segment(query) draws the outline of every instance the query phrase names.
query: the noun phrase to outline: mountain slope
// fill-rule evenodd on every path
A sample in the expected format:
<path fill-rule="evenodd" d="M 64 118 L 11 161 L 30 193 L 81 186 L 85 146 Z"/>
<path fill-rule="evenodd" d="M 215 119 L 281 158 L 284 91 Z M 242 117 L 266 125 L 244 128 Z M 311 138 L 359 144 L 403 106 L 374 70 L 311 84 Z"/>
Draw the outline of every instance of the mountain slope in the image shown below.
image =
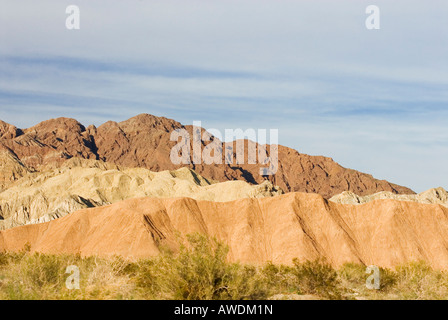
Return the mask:
<path fill-rule="evenodd" d="M 177 250 L 177 231 L 184 235 L 197 232 L 216 237 L 230 245 L 230 260 L 256 264 L 269 261 L 290 264 L 293 258 L 298 258 L 302 261 L 324 257 L 335 266 L 350 262 L 389 267 L 412 261 L 423 260 L 436 269 L 448 269 L 448 207 L 390 200 L 381 200 L 357 206 L 332 203 L 315 194 L 289 193 L 276 197 L 257 199 L 242 199 L 229 202 L 198 201 L 187 198 L 165 199 L 147 198 L 133 199 L 102 207 L 81 210 L 59 219 L 47 223 L 23 226 L 0 232 L 0 251 L 19 251 L 29 242 L 32 251 L 57 254 L 66 253 L 79 253 L 83 255 L 97 255 L 108 256 L 117 254 L 130 258 L 147 257 L 157 255 L 161 247 L 167 246 Z"/>
<path fill-rule="evenodd" d="M 41 166 L 53 163 L 61 163 L 73 157 L 100 160 L 127 167 L 139 167 L 157 171 L 178 169 L 181 165 L 174 165 L 170 159 L 170 151 L 177 143 L 170 140 L 171 132 L 176 129 L 186 129 L 191 135 L 193 126 L 185 126 L 171 119 L 143 114 L 119 123 L 110 121 L 98 127 L 90 126 L 86 128 L 75 120 L 66 118 L 52 119 L 25 130 L 9 128 L 0 138 L 0 144 L 12 151 L 29 170 L 39 170 Z M 187 166 L 206 178 L 220 181 L 241 180 L 256 184 L 268 179 L 274 184 L 286 191 L 294 191 L 318 193 L 327 199 L 344 191 L 350 191 L 360 195 L 365 195 L 383 191 L 388 191 L 399 194 L 413 194 L 413 190 L 381 180 L 375 179 L 370 175 L 342 167 L 330 158 L 301 154 L 295 150 L 282 146 L 278 146 L 279 165 L 276 175 L 265 177 L 259 174 L 259 164 L 236 164 L 236 151 L 233 155 L 233 164 L 215 164 L 211 165 L 199 164 L 183 165 Z M 248 157 L 249 142 L 245 142 L 245 160 Z M 205 148 L 206 144 L 202 143 L 201 149 Z"/>
<path fill-rule="evenodd" d="M 221 183 L 212 183 L 186 167 L 172 171 L 152 172 L 143 168 L 129 169 L 95 160 L 73 158 L 61 164 L 58 168 L 45 168 L 40 172 L 31 173 L 20 179 L 0 194 L 0 230 L 24 224 L 44 222 L 59 218 L 80 209 L 105 205 L 132 198 L 143 197 L 188 197 L 200 200 L 221 201 L 228 201 L 248 197 L 256 198 L 283 194 L 280 190 L 267 181 L 260 185 L 251 185 L 243 181 L 229 181 Z"/>
<path fill-rule="evenodd" d="M 12 183 L 18 179 L 29 174 L 31 171 L 20 161 L 16 155 L 6 148 L 2 148 L 0 144 L 0 192 Z"/>

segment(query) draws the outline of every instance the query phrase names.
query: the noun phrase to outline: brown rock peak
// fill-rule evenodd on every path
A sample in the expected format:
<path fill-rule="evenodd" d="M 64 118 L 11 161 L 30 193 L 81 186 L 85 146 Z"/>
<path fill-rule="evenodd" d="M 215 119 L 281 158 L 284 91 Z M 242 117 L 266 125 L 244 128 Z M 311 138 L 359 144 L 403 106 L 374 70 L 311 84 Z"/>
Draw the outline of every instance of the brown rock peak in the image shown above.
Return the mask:
<path fill-rule="evenodd" d="M 56 118 L 47 120 L 41 122 L 36 125 L 24 130 L 26 133 L 31 132 L 40 132 L 47 131 L 64 130 L 81 133 L 86 130 L 84 126 L 79 122 L 75 119 L 63 117 Z"/>
<path fill-rule="evenodd" d="M 0 121 L 0 139 L 5 138 L 5 139 L 9 139 L 14 138 L 21 134 L 21 130 L 14 126 L 1 120 Z"/>
<path fill-rule="evenodd" d="M 176 128 L 181 128 L 182 124 L 172 119 L 167 118 L 163 117 L 159 117 L 149 114 L 143 113 L 124 121 L 120 122 L 119 125 L 124 131 L 133 131 L 135 130 L 144 131 L 153 129 L 172 130 Z"/>

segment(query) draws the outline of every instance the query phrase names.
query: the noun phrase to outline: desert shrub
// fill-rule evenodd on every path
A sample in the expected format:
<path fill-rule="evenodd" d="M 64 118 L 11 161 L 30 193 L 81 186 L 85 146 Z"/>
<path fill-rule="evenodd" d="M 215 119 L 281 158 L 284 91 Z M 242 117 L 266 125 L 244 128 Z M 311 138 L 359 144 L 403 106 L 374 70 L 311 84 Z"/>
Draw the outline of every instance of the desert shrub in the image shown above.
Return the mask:
<path fill-rule="evenodd" d="M 255 300 L 266 299 L 272 290 L 272 288 L 265 280 L 257 267 L 247 265 L 235 264 L 230 265 L 230 275 L 228 285 L 225 293 L 228 295 L 224 298 L 234 300 L 244 300 L 242 299 Z"/>
<path fill-rule="evenodd" d="M 379 268 L 380 274 L 380 289 L 371 289 L 367 288 L 366 283 L 367 280 L 373 273 L 366 273 L 367 268 L 364 264 L 347 263 L 337 270 L 342 284 L 346 289 L 349 295 L 350 296 L 355 299 L 391 299 L 395 298 L 393 292 L 396 281 L 396 273 L 392 270 L 384 268 Z"/>
<path fill-rule="evenodd" d="M 312 294 L 331 299 L 344 299 L 344 291 L 340 282 L 337 271 L 328 263 L 323 260 L 308 261 L 301 263 L 295 258 L 293 261 L 294 267 L 293 273 L 296 277 L 299 292 L 303 294 Z"/>
<path fill-rule="evenodd" d="M 227 262 L 228 247 L 214 239 L 209 239 L 202 234 L 187 235 L 187 242 L 181 245 L 179 254 L 166 251 L 155 262 L 147 261 L 139 262 L 139 275 L 136 280 L 138 284 L 147 288 L 150 293 L 158 290 L 162 298 L 194 300 L 227 299 L 251 299 L 260 298 L 266 295 L 261 278 L 256 268 Z"/>
<path fill-rule="evenodd" d="M 28 249 L 17 253 L 0 253 L 0 299 L 97 299 L 101 300 L 132 299 L 227 299 L 235 300 L 248 299 L 265 299 L 278 295 L 310 294 L 329 299 L 448 299 L 448 273 L 435 270 L 423 262 L 408 263 L 393 270 L 380 268 L 380 290 L 370 290 L 366 288 L 366 267 L 360 264 L 347 264 L 336 270 L 327 262 L 320 260 L 303 262 L 296 260 L 289 266 L 267 263 L 262 266 L 246 265 L 238 263 L 229 263 L 227 259 L 228 247 L 219 241 L 197 234 L 186 237 L 181 243 L 180 250 L 176 252 L 165 250 L 157 257 L 132 261 L 117 256 L 109 258 L 85 257 L 79 255 L 51 255 L 32 253 Z M 80 290 L 70 290 L 66 288 L 66 268 L 72 264 L 80 269 Z"/>
<path fill-rule="evenodd" d="M 169 297 L 165 295 L 167 294 L 162 292 L 163 288 L 163 284 L 166 280 L 167 277 L 162 276 L 160 271 L 160 267 L 155 259 L 145 259 L 138 262 L 134 264 L 134 267 L 126 269 L 131 273 L 129 273 L 133 282 L 135 283 L 136 287 L 139 292 L 139 297 L 143 299 L 169 299 Z"/>
<path fill-rule="evenodd" d="M 266 284 L 270 289 L 270 294 L 277 294 L 282 293 L 289 294 L 297 292 L 297 284 L 296 277 L 293 271 L 294 270 L 292 267 L 283 265 L 276 265 L 271 262 L 267 262 L 261 269 L 261 273 Z"/>
<path fill-rule="evenodd" d="M 214 240 L 210 241 L 204 236 L 196 234 L 188 236 L 188 245 L 191 247 L 182 246 L 179 256 L 171 260 L 176 267 L 174 276 L 177 286 L 174 291 L 175 298 L 186 299 L 217 299 L 226 294 L 228 287 L 227 283 L 230 279 L 230 274 L 226 259 L 229 248 Z"/>
<path fill-rule="evenodd" d="M 397 281 L 395 291 L 399 298 L 404 299 L 420 300 L 427 299 L 448 299 L 448 274 L 445 272 L 433 270 L 429 265 L 424 262 L 413 262 L 397 267 L 396 270 L 397 276 L 396 283 Z"/>
<path fill-rule="evenodd" d="M 380 291 L 386 293 L 390 292 L 394 287 L 396 283 L 397 279 L 396 273 L 392 270 L 385 268 L 379 268 L 380 272 Z"/>
<path fill-rule="evenodd" d="M 366 265 L 351 263 L 347 263 L 342 266 L 338 272 L 342 280 L 349 283 L 355 287 L 364 291 L 364 287 L 367 291 L 366 285 L 366 281 L 371 274 L 366 274 Z M 396 281 L 396 276 L 395 272 L 389 269 L 379 267 L 380 275 L 380 287 L 379 291 L 384 292 L 382 293 L 388 292 L 392 289 Z"/>
<path fill-rule="evenodd" d="M 361 282 L 365 283 L 366 277 L 367 279 L 366 270 L 366 266 L 361 264 L 353 263 L 346 263 L 339 269 L 339 273 L 342 279 L 352 282 L 356 282 L 357 283 Z"/>
<path fill-rule="evenodd" d="M 126 300 L 136 298 L 135 288 L 135 284 L 131 281 L 131 277 L 124 272 L 128 263 L 123 260 L 114 258 L 110 259 L 104 259 L 95 257 L 93 258 L 84 259 L 79 265 L 81 274 L 81 289 L 79 292 L 79 298 L 84 299 L 109 300 L 109 299 L 118 300 Z"/>
<path fill-rule="evenodd" d="M 0 272 L 0 299 L 21 300 L 40 299 L 57 300 L 64 299 L 125 299 L 132 298 L 132 285 L 128 277 L 120 275 L 115 269 L 116 265 L 114 260 L 100 259 L 96 257 L 82 258 L 78 255 L 58 255 L 32 254 L 23 252 L 18 254 L 9 254 L 9 264 Z M 80 289 L 72 290 L 67 289 L 66 284 L 67 275 L 66 268 L 71 265 L 76 265 L 80 270 Z"/>
<path fill-rule="evenodd" d="M 55 256 L 37 254 L 20 256 L 18 254 L 9 265 L 5 278 L 9 278 L 3 284 L 4 289 L 7 293 L 7 297 L 11 299 L 36 299 L 49 293 L 54 291 L 56 287 L 61 280 L 65 269 L 62 263 L 62 259 Z"/>
<path fill-rule="evenodd" d="M 235 263 L 230 265 L 226 260 L 229 249 L 227 246 L 215 239 L 211 239 L 199 234 L 187 235 L 187 245 L 182 245 L 178 256 L 174 257 L 170 255 L 166 255 L 164 261 L 166 266 L 168 262 L 173 267 L 170 271 L 165 269 L 173 294 L 173 299 L 192 299 L 196 300 L 207 299 L 236 299 L 253 298 L 254 290 L 257 286 L 255 278 L 256 274 L 255 268 L 247 266 L 245 267 Z"/>

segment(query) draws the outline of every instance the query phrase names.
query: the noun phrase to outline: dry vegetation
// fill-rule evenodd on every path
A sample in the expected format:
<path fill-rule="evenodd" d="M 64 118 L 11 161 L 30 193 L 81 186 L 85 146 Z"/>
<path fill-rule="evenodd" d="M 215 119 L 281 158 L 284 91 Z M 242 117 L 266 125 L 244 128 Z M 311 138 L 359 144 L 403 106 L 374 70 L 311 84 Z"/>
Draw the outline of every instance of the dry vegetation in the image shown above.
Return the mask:
<path fill-rule="evenodd" d="M 263 266 L 253 266 L 226 262 L 228 248 L 223 244 L 196 234 L 188 237 L 178 254 L 166 251 L 156 258 L 137 261 L 128 261 L 118 257 L 107 259 L 96 257 L 82 257 L 74 255 L 56 255 L 30 254 L 28 248 L 19 253 L 0 253 L 0 299 L 191 299 L 230 299 L 234 300 L 251 299 L 268 299 L 273 297 L 298 298 L 303 295 L 324 299 L 448 299 L 448 273 L 433 270 L 423 263 L 414 263 L 399 267 L 394 270 L 381 269 L 381 286 L 379 290 L 366 289 L 365 283 L 368 276 L 365 272 L 365 266 L 350 264 L 336 270 L 324 261 L 302 262 L 295 260 L 292 266 L 276 265 L 269 263 Z M 65 272 L 69 265 L 77 265 L 80 270 L 80 290 L 67 290 L 65 283 L 68 276 Z"/>

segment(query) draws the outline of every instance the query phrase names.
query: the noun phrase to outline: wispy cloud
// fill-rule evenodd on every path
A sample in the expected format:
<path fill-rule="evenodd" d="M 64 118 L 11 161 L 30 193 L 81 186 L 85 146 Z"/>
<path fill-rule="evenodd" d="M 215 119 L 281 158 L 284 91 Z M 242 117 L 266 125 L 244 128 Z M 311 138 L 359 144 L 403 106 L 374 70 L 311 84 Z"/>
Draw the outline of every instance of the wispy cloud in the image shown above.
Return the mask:
<path fill-rule="evenodd" d="M 448 107 L 448 39 L 445 16 L 440 13 L 448 8 L 446 1 L 434 0 L 431 6 L 420 1 L 376 1 L 382 11 L 382 30 L 369 32 L 364 27 L 366 1 L 276 1 L 272 0 L 222 1 L 171 0 L 163 1 L 77 1 L 81 9 L 81 30 L 70 32 L 64 26 L 66 1 L 20 1 L 4 0 L 0 17 L 0 118 L 24 128 L 51 117 L 66 116 L 77 118 L 85 124 L 124 119 L 143 112 L 170 117 L 187 124 L 199 119 L 208 128 L 279 128 L 280 142 L 306 153 L 328 155 L 345 166 L 372 173 L 376 176 L 409 186 L 418 191 L 440 185 L 447 187 L 448 171 L 439 162 L 448 157 L 448 132 L 446 125 Z"/>

